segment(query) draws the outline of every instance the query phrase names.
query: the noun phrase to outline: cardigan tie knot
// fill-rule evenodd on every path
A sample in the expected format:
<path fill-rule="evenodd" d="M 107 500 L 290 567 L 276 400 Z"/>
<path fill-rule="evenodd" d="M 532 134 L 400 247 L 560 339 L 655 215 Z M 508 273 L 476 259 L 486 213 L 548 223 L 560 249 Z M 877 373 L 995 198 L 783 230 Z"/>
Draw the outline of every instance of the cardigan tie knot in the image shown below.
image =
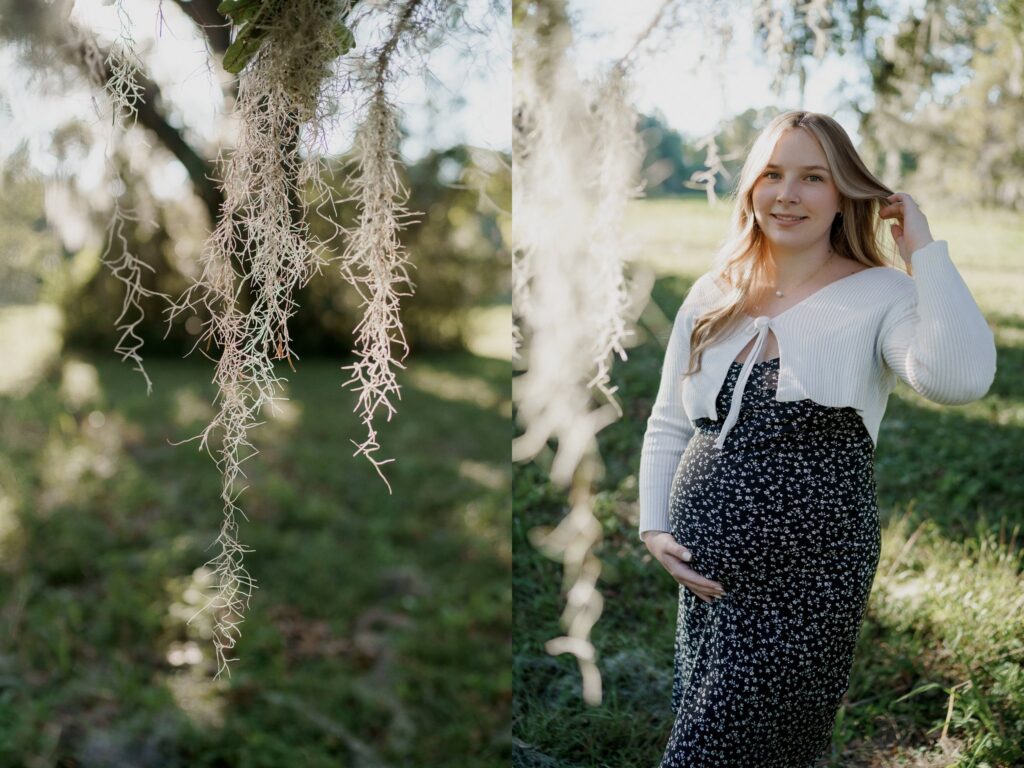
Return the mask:
<path fill-rule="evenodd" d="M 726 437 L 738 419 L 744 389 L 755 361 L 760 355 L 765 345 L 772 318 L 765 316 L 760 316 L 754 319 L 754 327 L 757 331 L 754 343 L 743 364 L 733 390 L 729 411 L 714 444 L 717 449 L 723 450 Z"/>

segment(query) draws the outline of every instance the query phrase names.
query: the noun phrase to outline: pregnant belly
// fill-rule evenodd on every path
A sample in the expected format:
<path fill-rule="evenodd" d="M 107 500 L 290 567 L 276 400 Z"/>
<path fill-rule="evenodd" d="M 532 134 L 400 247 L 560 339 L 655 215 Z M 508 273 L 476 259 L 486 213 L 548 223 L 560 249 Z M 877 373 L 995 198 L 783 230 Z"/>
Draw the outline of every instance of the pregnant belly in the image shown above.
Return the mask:
<path fill-rule="evenodd" d="M 779 450 L 777 446 L 768 452 L 719 453 L 695 435 L 683 456 L 673 482 L 670 515 L 674 537 L 692 552 L 691 566 L 700 574 L 723 583 L 727 588 L 741 579 L 759 579 L 785 572 L 813 568 L 847 551 L 852 558 L 872 546 L 877 534 L 877 510 L 872 476 L 840 462 L 808 462 L 806 456 Z"/>

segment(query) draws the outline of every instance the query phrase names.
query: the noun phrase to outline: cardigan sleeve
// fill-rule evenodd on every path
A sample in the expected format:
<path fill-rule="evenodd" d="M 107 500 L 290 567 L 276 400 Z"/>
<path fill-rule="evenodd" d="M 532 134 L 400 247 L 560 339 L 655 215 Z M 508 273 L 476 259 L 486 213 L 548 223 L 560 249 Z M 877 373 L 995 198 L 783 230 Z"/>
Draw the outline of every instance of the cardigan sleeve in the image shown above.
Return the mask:
<path fill-rule="evenodd" d="M 910 257 L 915 277 L 904 276 L 909 287 L 887 312 L 881 330 L 882 356 L 887 366 L 902 380 L 923 397 L 936 403 L 952 405 L 968 403 L 984 397 L 993 382 L 996 369 L 996 348 L 992 331 L 949 255 L 947 242 L 941 240 L 932 242 L 914 252 Z"/>
<path fill-rule="evenodd" d="M 670 531 L 669 506 L 672 481 L 679 461 L 695 429 L 682 406 L 682 375 L 688 365 L 691 325 L 688 319 L 690 300 L 695 294 L 694 286 L 676 315 L 668 342 L 662 369 L 659 389 L 648 420 L 641 453 L 639 473 L 640 537 L 648 530 Z"/>

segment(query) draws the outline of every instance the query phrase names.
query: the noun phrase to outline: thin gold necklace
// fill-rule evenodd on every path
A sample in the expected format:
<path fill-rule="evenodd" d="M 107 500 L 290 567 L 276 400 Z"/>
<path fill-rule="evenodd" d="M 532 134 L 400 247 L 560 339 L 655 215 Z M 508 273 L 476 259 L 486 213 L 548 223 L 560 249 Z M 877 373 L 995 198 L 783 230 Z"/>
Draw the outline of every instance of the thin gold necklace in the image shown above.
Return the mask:
<path fill-rule="evenodd" d="M 830 248 L 829 251 L 829 257 L 812 273 L 791 290 L 794 290 L 800 287 L 812 278 L 823 269 L 826 264 L 830 261 L 834 253 Z M 784 297 L 784 293 L 775 286 L 775 295 L 778 297 Z"/>

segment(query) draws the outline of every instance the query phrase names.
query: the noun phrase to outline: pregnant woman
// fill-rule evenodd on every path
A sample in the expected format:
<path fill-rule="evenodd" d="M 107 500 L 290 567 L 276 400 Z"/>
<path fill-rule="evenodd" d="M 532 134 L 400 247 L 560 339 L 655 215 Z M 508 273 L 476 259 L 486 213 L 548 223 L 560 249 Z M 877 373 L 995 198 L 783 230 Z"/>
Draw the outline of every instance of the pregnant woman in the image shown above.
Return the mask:
<path fill-rule="evenodd" d="M 880 535 L 873 462 L 880 422 L 897 378 L 936 404 L 964 404 L 985 396 L 996 373 L 994 335 L 949 256 L 945 241 L 933 241 L 926 218 L 909 194 L 892 192 L 867 170 L 842 127 L 829 116 L 795 110 L 776 117 L 755 140 L 738 182 L 731 234 L 711 269 L 695 282 L 674 319 L 656 401 L 647 425 L 640 464 L 640 535 L 651 553 L 680 585 L 672 704 L 675 720 L 661 766 L 696 768 L 805 768 L 828 750 L 836 712 L 847 687 L 857 638 L 879 558 Z M 907 270 L 887 266 L 881 251 L 881 219 L 893 219 L 889 230 Z"/>

